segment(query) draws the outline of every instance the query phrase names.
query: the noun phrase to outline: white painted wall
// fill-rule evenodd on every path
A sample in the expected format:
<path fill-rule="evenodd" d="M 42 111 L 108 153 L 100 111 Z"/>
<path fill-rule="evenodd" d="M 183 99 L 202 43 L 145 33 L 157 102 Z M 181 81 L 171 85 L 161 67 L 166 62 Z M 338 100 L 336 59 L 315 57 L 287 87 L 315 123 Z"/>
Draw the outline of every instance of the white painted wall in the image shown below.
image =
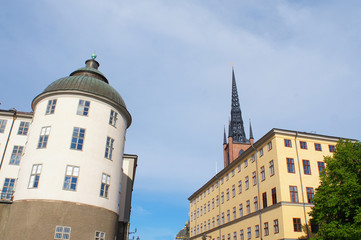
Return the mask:
<path fill-rule="evenodd" d="M 17 190 L 14 197 L 14 201 L 32 199 L 62 200 L 92 205 L 105 208 L 118 213 L 118 193 L 121 182 L 121 171 L 125 134 L 127 123 L 119 111 L 108 104 L 94 98 L 89 95 L 87 96 L 70 93 L 67 94 L 63 93 L 46 97 L 38 102 L 34 110 L 34 116 L 28 138 L 28 142 L 19 174 L 19 178 L 17 186 Z M 67 190 L 63 190 L 66 167 L 68 165 L 80 166 L 80 169 L 76 191 Z M 70 149 L 73 130 L 74 127 L 86 128 L 83 150 L 81 151 Z M 30 175 L 33 164 L 43 164 L 38 189 L 29 189 L 28 186 Z M 110 188 L 108 198 L 100 197 L 100 191 L 102 172 L 111 176 Z M 37 146 L 40 134 L 41 128 L 47 126 L 51 126 L 51 129 L 47 146 L 45 149 L 38 149 Z M 90 101 L 90 108 L 88 116 L 83 116 L 77 115 L 77 111 L 79 99 Z M 115 139 L 114 144 L 114 148 L 112 160 L 106 159 L 104 156 L 107 136 Z M 45 114 L 48 100 L 57 98 L 56 108 L 54 114 L 48 115 Z M 110 109 L 115 110 L 118 114 L 118 119 L 115 128 L 109 124 Z"/>

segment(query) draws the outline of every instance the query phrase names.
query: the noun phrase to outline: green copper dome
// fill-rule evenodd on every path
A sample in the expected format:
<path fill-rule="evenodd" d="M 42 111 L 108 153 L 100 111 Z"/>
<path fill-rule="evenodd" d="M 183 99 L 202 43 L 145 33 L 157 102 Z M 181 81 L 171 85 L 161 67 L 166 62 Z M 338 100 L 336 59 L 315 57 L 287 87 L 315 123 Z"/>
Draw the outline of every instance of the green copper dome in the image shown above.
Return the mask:
<path fill-rule="evenodd" d="M 108 81 L 104 75 L 98 70 L 99 64 L 95 59 L 91 59 L 86 61 L 86 67 L 81 68 L 73 72 L 67 77 L 61 78 L 52 83 L 44 90 L 42 94 L 35 98 L 33 103 L 42 95 L 48 93 L 53 93 L 61 91 L 78 91 L 93 94 L 97 96 L 102 97 L 109 100 L 119 108 L 125 114 L 128 119 L 128 127 L 131 121 L 131 117 L 129 113 L 126 108 L 126 104 L 118 92 L 112 87 L 108 83 Z"/>

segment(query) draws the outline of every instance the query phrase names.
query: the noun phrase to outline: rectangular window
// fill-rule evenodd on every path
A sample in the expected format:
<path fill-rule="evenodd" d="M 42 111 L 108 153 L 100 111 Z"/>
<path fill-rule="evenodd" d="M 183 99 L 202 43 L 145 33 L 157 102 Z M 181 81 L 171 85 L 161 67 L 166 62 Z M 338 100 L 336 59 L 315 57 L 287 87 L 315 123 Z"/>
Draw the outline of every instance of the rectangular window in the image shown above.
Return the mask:
<path fill-rule="evenodd" d="M 218 208 L 219 204 L 219 195 L 217 195 L 216 198 L 216 205 Z"/>
<path fill-rule="evenodd" d="M 76 190 L 77 182 L 79 174 L 79 167 L 75 166 L 72 166 L 68 165 L 66 169 L 66 171 L 63 188 L 65 190 L 70 190 L 74 191 Z"/>
<path fill-rule="evenodd" d="M 104 232 L 96 231 L 95 234 L 95 240 L 105 240 L 105 233 Z"/>
<path fill-rule="evenodd" d="M 6 126 L 7 120 L 0 119 L 0 133 L 4 133 L 5 128 Z"/>
<path fill-rule="evenodd" d="M 233 240 L 237 240 L 237 232 L 234 232 L 233 235 Z"/>
<path fill-rule="evenodd" d="M 24 121 L 20 122 L 19 128 L 18 131 L 18 135 L 27 135 L 29 128 L 30 123 L 28 122 L 22 122 Z"/>
<path fill-rule="evenodd" d="M 221 202 L 223 205 L 224 201 L 224 192 L 222 192 L 221 195 Z"/>
<path fill-rule="evenodd" d="M 322 149 L 321 144 L 317 143 L 313 144 L 315 145 L 315 150 L 318 151 L 322 151 Z"/>
<path fill-rule="evenodd" d="M 241 179 L 238 183 L 238 192 L 239 194 L 242 193 L 242 183 Z"/>
<path fill-rule="evenodd" d="M 224 182 L 224 178 L 222 177 L 220 181 L 221 183 L 220 182 L 221 186 Z"/>
<path fill-rule="evenodd" d="M 214 209 L 214 198 L 212 198 L 212 209 Z"/>
<path fill-rule="evenodd" d="M 297 186 L 289 186 L 290 192 L 291 203 L 292 202 L 298 202 L 298 193 Z"/>
<path fill-rule="evenodd" d="M 300 232 L 302 231 L 301 226 L 301 219 L 299 218 L 293 218 L 293 222 L 294 232 Z"/>
<path fill-rule="evenodd" d="M 318 161 L 318 165 L 319 175 L 324 174 L 325 164 L 326 163 L 322 162 Z"/>
<path fill-rule="evenodd" d="M 232 197 L 235 197 L 236 194 L 235 185 L 232 185 Z"/>
<path fill-rule="evenodd" d="M 256 238 L 259 238 L 259 225 L 255 225 L 255 234 Z"/>
<path fill-rule="evenodd" d="M 289 173 L 295 173 L 294 159 L 292 158 L 287 158 L 287 169 Z"/>
<path fill-rule="evenodd" d="M 73 149 L 78 150 L 82 150 L 84 141 L 85 133 L 85 129 L 76 127 L 74 127 L 73 131 L 71 144 L 70 148 Z"/>
<path fill-rule="evenodd" d="M 227 182 L 229 179 L 229 174 L 226 174 L 226 178 L 225 176 Z"/>
<path fill-rule="evenodd" d="M 1 193 L 1 200 L 7 200 L 11 201 L 13 196 L 15 184 L 15 179 L 9 178 L 5 178 L 5 179 Z"/>
<path fill-rule="evenodd" d="M 274 166 L 274 162 L 272 159 L 269 163 L 270 176 L 273 176 L 275 173 Z"/>
<path fill-rule="evenodd" d="M 54 114 L 56 104 L 57 100 L 55 99 L 51 100 L 49 100 L 46 108 L 46 114 Z"/>
<path fill-rule="evenodd" d="M 248 239 L 251 239 L 252 238 L 251 231 L 251 227 L 248 227 L 247 230 Z"/>
<path fill-rule="evenodd" d="M 14 146 L 10 160 L 9 164 L 14 165 L 19 165 L 22 155 L 23 151 L 23 146 Z"/>
<path fill-rule="evenodd" d="M 252 174 L 253 185 L 256 185 L 257 184 L 256 177 L 256 172 L 255 170 Z"/>
<path fill-rule="evenodd" d="M 263 149 L 262 147 L 259 151 L 259 154 L 261 158 L 264 154 Z"/>
<path fill-rule="evenodd" d="M 269 231 L 268 222 L 265 222 L 264 225 L 264 235 L 267 236 L 269 235 Z"/>
<path fill-rule="evenodd" d="M 240 217 L 244 216 L 243 215 L 243 204 L 239 204 L 239 209 Z"/>
<path fill-rule="evenodd" d="M 245 180 L 246 190 L 249 189 L 249 177 L 247 176 L 246 175 Z"/>
<path fill-rule="evenodd" d="M 112 158 L 112 154 L 114 147 L 113 148 L 114 143 L 114 139 L 113 139 L 109 137 L 107 137 L 105 152 L 105 158 L 107 158 L 111 160 Z"/>
<path fill-rule="evenodd" d="M 276 204 L 277 202 L 277 197 L 276 188 L 272 188 L 271 190 L 272 194 L 272 204 Z"/>
<path fill-rule="evenodd" d="M 267 147 L 269 152 L 272 148 L 272 142 L 270 142 L 272 141 L 268 142 Z"/>
<path fill-rule="evenodd" d="M 246 159 L 244 163 L 244 167 L 247 168 L 248 166 L 248 159 Z"/>
<path fill-rule="evenodd" d="M 208 218 L 208 230 L 212 229 L 211 228 L 210 218 L 209 220 Z"/>
<path fill-rule="evenodd" d="M 240 240 L 244 240 L 244 230 L 240 230 Z"/>
<path fill-rule="evenodd" d="M 210 201 L 208 201 L 208 213 L 210 210 Z"/>
<path fill-rule="evenodd" d="M 118 118 L 118 113 L 112 110 L 111 110 L 110 114 L 109 123 L 110 125 L 115 126 L 116 126 L 117 116 Z"/>
<path fill-rule="evenodd" d="M 258 198 L 256 195 L 254 198 L 254 206 L 256 212 L 258 209 Z"/>
<path fill-rule="evenodd" d="M 255 160 L 255 155 L 254 153 L 251 157 L 251 162 L 253 163 Z"/>
<path fill-rule="evenodd" d="M 267 192 L 265 192 L 263 193 L 262 194 L 263 208 L 267 208 Z"/>
<path fill-rule="evenodd" d="M 226 192 L 226 200 L 228 201 L 230 198 L 229 190 L 227 187 Z"/>
<path fill-rule="evenodd" d="M 307 142 L 303 141 L 300 141 L 300 148 L 303 149 L 307 149 Z"/>
<path fill-rule="evenodd" d="M 37 148 L 46 148 L 50 132 L 51 127 L 42 127 L 40 135 L 38 144 Z"/>
<path fill-rule="evenodd" d="M 235 174 L 235 170 L 232 170 L 231 172 L 231 176 L 232 178 Z"/>
<path fill-rule="evenodd" d="M 220 219 L 218 214 L 217 216 L 217 226 L 221 225 L 220 224 Z"/>
<path fill-rule="evenodd" d="M 231 221 L 230 220 L 230 210 L 227 210 L 227 222 Z"/>
<path fill-rule="evenodd" d="M 236 219 L 236 207 L 233 207 L 233 220 Z"/>
<path fill-rule="evenodd" d="M 214 229 L 215 225 L 215 218 L 213 216 L 212 221 L 212 226 Z"/>
<path fill-rule="evenodd" d="M 42 164 L 34 164 L 32 167 L 32 169 L 29 183 L 28 188 L 38 188 L 40 177 L 42 166 Z"/>
<path fill-rule="evenodd" d="M 312 203 L 313 201 L 314 193 L 314 189 L 311 187 L 306 187 L 306 188 L 308 203 Z"/>
<path fill-rule="evenodd" d="M 250 200 L 247 200 L 246 203 L 247 214 L 251 213 L 250 212 Z"/>
<path fill-rule="evenodd" d="M 221 216 L 222 225 L 223 223 L 224 225 L 225 221 L 224 211 Z"/>
<path fill-rule="evenodd" d="M 238 172 L 242 171 L 241 170 L 241 165 L 240 163 L 237 167 Z"/>
<path fill-rule="evenodd" d="M 289 139 L 284 139 L 284 143 L 285 147 L 292 147 L 291 140 Z"/>
<path fill-rule="evenodd" d="M 101 187 L 100 191 L 100 195 L 101 197 L 108 198 L 108 193 L 110 185 L 110 176 L 106 174 L 103 173 L 102 176 Z"/>
<path fill-rule="evenodd" d="M 59 240 L 66 240 L 70 239 L 71 227 L 63 226 L 56 226 L 54 239 Z"/>
<path fill-rule="evenodd" d="M 335 150 L 335 145 L 329 145 L 329 152 L 334 152 Z"/>
<path fill-rule="evenodd" d="M 83 100 L 79 100 L 79 102 L 77 112 L 78 115 L 87 116 L 88 116 L 90 105 L 90 101 Z"/>
<path fill-rule="evenodd" d="M 264 181 L 265 179 L 265 168 L 263 165 L 260 169 L 261 177 L 261 181 Z"/>
<path fill-rule="evenodd" d="M 231 238 L 230 234 L 227 235 L 227 240 L 232 240 L 229 238 Z"/>
<path fill-rule="evenodd" d="M 310 161 L 308 160 L 303 160 L 303 164 L 304 174 L 309 175 L 311 174 Z"/>
<path fill-rule="evenodd" d="M 279 233 L 279 226 L 278 219 L 275 219 L 274 222 L 274 231 L 275 235 L 277 233 Z"/>

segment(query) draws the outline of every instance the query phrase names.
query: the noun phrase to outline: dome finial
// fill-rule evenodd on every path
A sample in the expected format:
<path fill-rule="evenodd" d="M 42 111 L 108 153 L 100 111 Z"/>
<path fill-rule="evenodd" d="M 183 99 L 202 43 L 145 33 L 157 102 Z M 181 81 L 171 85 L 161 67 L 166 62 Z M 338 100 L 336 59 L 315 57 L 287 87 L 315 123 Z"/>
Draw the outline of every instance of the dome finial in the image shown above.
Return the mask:
<path fill-rule="evenodd" d="M 94 52 L 91 56 L 91 58 L 95 60 L 97 56 Z"/>

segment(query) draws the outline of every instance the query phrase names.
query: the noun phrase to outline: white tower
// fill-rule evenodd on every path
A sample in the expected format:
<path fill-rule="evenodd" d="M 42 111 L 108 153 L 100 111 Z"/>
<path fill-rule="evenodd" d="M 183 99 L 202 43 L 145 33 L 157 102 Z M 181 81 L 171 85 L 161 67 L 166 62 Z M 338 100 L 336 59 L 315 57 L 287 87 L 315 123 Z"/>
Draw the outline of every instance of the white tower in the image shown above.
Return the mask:
<path fill-rule="evenodd" d="M 105 76 L 98 70 L 99 64 L 94 58 L 86 61 L 86 67 L 76 70 L 67 77 L 59 79 L 51 84 L 39 95 L 33 101 L 32 106 L 34 114 L 22 162 L 7 228 L 7 239 L 106 239 L 114 239 L 117 233 L 122 172 L 122 162 L 126 129 L 131 125 L 131 117 L 122 98 L 116 90 L 110 86 Z"/>

